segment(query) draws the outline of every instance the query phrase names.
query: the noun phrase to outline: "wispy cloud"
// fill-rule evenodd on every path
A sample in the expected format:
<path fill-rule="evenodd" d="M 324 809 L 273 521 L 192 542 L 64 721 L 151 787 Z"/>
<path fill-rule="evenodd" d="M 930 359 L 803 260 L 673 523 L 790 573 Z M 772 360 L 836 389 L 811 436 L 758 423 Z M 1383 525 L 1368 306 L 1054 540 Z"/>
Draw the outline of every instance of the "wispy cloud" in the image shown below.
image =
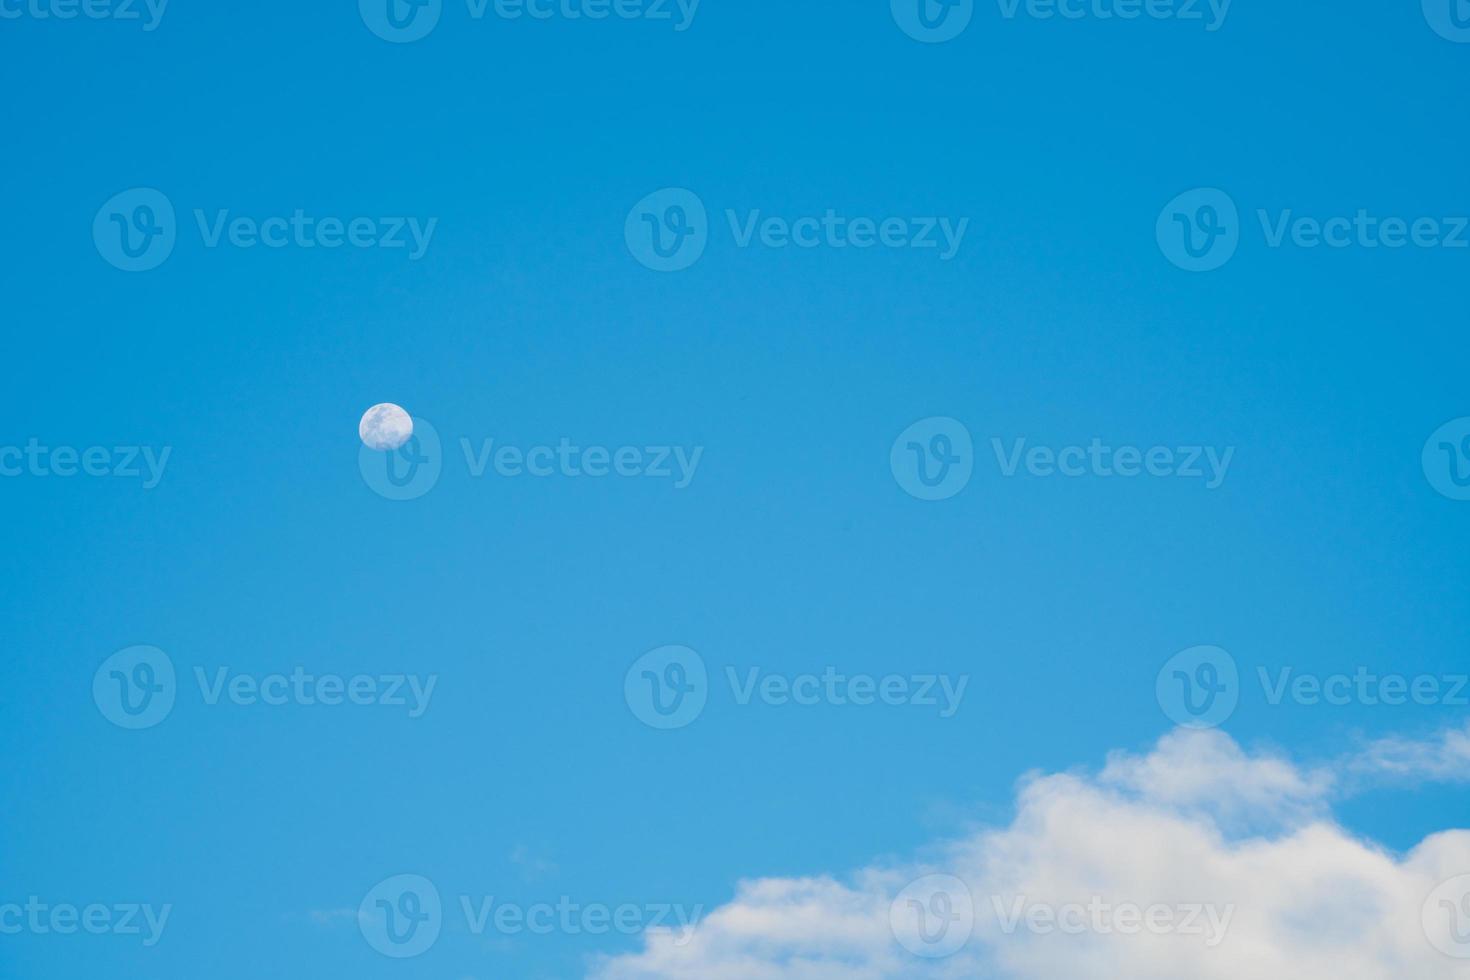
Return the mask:
<path fill-rule="evenodd" d="M 1388 738 L 1375 741 L 1353 760 L 1352 770 L 1359 776 L 1396 777 L 1411 780 L 1427 780 L 1443 782 L 1470 782 L 1470 723 L 1465 728 L 1447 731 L 1430 740 L 1419 741 L 1403 738 Z"/>
<path fill-rule="evenodd" d="M 556 863 L 534 852 L 525 845 L 518 845 L 512 851 L 509 857 L 511 862 L 519 869 L 523 879 L 532 882 L 539 881 L 556 874 L 559 870 Z"/>

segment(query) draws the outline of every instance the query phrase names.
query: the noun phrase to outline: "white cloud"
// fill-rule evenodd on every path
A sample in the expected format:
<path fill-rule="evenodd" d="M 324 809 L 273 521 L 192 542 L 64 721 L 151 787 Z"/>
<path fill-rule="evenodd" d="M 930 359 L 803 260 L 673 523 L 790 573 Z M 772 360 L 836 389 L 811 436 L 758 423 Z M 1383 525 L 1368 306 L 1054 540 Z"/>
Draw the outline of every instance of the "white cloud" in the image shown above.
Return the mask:
<path fill-rule="evenodd" d="M 1352 768 L 1357 774 L 1451 781 L 1470 781 L 1470 724 L 1463 729 L 1447 731 L 1431 741 L 1417 741 L 1401 738 L 1387 738 L 1372 743 L 1353 763 Z"/>
<path fill-rule="evenodd" d="M 1425 929 L 1444 947 L 1455 924 L 1470 936 L 1470 899 L 1458 924 L 1449 905 L 1426 901 L 1442 882 L 1470 873 L 1470 831 L 1453 830 L 1430 837 L 1403 856 L 1347 833 L 1330 819 L 1334 774 L 1300 769 L 1284 759 L 1245 752 L 1221 732 L 1178 732 L 1168 735 L 1147 756 L 1112 755 L 1102 773 L 1031 777 L 1021 785 L 1013 822 L 944 845 L 936 862 L 864 869 L 843 878 L 769 879 L 743 882 L 732 901 L 709 914 L 692 938 L 652 932 L 638 953 L 602 959 L 592 969 L 594 980 L 881 980 L 922 977 L 993 977 L 997 980 L 1177 980 L 1238 980 L 1243 977 L 1331 980 L 1445 980 L 1470 976 L 1470 959 L 1456 959 L 1435 948 Z M 896 921 L 907 922 L 909 897 L 936 913 L 949 913 L 951 931 L 972 928 L 962 949 L 940 959 L 916 956 L 897 940 L 889 919 L 896 895 L 924 875 L 952 875 L 967 887 L 940 886 L 942 904 L 931 904 L 934 878 L 904 893 Z M 1452 738 L 1415 750 L 1407 743 L 1375 746 L 1364 758 L 1396 760 L 1397 770 L 1428 774 L 1444 769 L 1470 744 Z M 943 941 L 929 947 L 906 925 L 897 932 L 920 952 L 944 951 Z M 1392 770 L 1388 762 L 1348 762 L 1338 768 Z M 1035 928 L 1006 926 L 1029 912 Z M 1047 914 L 1060 915 L 1068 930 L 1047 926 Z M 937 936 L 941 918 L 924 919 Z"/>

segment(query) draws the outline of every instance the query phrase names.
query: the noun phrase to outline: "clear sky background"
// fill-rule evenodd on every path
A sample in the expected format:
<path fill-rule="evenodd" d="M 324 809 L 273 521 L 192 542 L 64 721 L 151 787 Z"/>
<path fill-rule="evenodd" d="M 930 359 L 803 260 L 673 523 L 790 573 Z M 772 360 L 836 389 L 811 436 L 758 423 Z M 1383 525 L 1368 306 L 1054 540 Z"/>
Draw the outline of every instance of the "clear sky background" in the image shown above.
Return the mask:
<path fill-rule="evenodd" d="M 0 901 L 172 903 L 165 941 L 146 951 L 129 937 L 0 936 L 0 973 L 24 978 L 559 977 L 579 975 L 589 954 L 634 949 L 630 937 L 470 935 L 453 923 L 428 955 L 399 963 L 369 949 L 347 911 L 390 874 L 427 874 L 451 897 L 720 905 L 743 877 L 837 873 L 1009 815 L 1019 776 L 1101 764 L 1109 749 L 1143 750 L 1172 726 L 1155 699 L 1155 674 L 1176 651 L 1203 643 L 1227 648 L 1244 671 L 1464 673 L 1470 504 L 1437 494 L 1420 467 L 1423 442 L 1445 421 L 1469 415 L 1466 249 L 1268 248 L 1254 212 L 1429 217 L 1470 214 L 1463 98 L 1470 47 L 1437 36 L 1416 3 L 1235 3 L 1220 30 L 1175 20 L 1010 20 L 981 2 L 967 31 L 945 45 L 916 43 L 882 3 L 703 0 L 688 31 L 667 22 L 475 19 L 455 0 L 423 41 L 391 45 L 369 32 L 352 2 L 236 6 L 173 0 L 156 31 L 120 21 L 2 19 L 4 444 L 172 447 L 164 478 L 0 478 L 5 677 L 0 689 Z M 1464 707 L 1271 705 L 1248 683 L 1229 733 L 1307 759 L 1332 759 L 1366 739 L 1463 725 Z M 913 706 L 739 706 L 718 679 L 726 665 L 772 672 L 945 673 L 971 677 L 956 717 Z M 1236 447 L 1227 480 L 1002 477 L 989 442 Z M 471 477 L 459 438 L 517 445 L 704 446 L 695 480 Z M 736 247 L 723 214 L 824 215 L 969 218 L 953 260 L 923 250 Z M 431 708 L 205 705 L 192 668 L 259 674 L 437 674 Z M 193 209 L 236 214 L 438 218 L 429 250 L 204 247 Z M 434 424 L 446 447 L 439 485 L 413 502 L 383 500 L 359 474 L 357 417 L 386 400 Z M 702 717 L 674 733 L 645 727 L 623 702 L 623 673 L 644 652 L 669 643 L 697 649 L 718 677 Z M 181 672 L 177 707 L 157 728 L 124 732 L 93 705 L 92 675 L 111 653 L 138 643 L 163 648 Z M 1197 186 L 1226 190 L 1245 219 L 1238 254 L 1218 272 L 1182 272 L 1160 252 L 1154 225 L 1166 201 Z M 709 248 L 689 270 L 658 274 L 629 255 L 623 224 L 634 202 L 665 186 L 692 189 L 710 210 Z M 893 479 L 888 450 L 902 429 L 929 415 L 960 419 L 976 439 L 974 478 L 949 501 L 917 501 Z M 127 274 L 98 255 L 91 224 L 105 200 L 135 186 L 160 189 L 179 212 L 177 247 L 157 270 Z M 1349 829 L 1399 849 L 1463 820 L 1470 793 L 1446 787 L 1370 792 L 1338 812 Z"/>

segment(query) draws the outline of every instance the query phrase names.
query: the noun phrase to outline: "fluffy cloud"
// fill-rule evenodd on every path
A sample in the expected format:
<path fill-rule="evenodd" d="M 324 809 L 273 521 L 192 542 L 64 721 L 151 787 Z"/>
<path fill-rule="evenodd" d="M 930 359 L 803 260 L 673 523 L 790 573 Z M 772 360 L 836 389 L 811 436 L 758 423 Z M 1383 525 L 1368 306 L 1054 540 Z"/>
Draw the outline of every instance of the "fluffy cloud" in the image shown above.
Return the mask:
<path fill-rule="evenodd" d="M 870 980 L 987 976 L 1003 980 L 1177 980 L 1238 980 L 1241 976 L 1322 980 L 1448 980 L 1470 976 L 1470 947 L 1470 877 L 1470 831 L 1454 830 L 1432 836 L 1401 856 L 1349 834 L 1331 820 L 1331 803 L 1339 775 L 1372 771 L 1434 775 L 1464 756 L 1463 735 L 1426 746 L 1382 742 L 1331 771 L 1304 771 L 1283 759 L 1245 752 L 1221 732 L 1177 732 L 1167 736 L 1146 756 L 1114 754 L 1100 773 L 1035 776 L 1022 783 L 1012 824 L 946 844 L 934 862 L 865 869 L 842 878 L 771 879 L 743 882 L 732 901 L 711 913 L 692 936 L 651 933 L 638 953 L 600 960 L 591 972 L 595 980 Z"/>

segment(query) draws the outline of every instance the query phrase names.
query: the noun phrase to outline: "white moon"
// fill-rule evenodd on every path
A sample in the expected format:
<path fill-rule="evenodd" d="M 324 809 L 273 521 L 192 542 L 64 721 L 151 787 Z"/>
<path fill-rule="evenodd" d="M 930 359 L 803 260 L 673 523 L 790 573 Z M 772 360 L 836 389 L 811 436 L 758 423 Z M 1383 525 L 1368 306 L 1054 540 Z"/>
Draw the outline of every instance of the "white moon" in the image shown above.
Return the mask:
<path fill-rule="evenodd" d="M 406 443 L 413 433 L 413 421 L 406 411 L 398 405 L 390 403 L 382 403 L 373 406 L 364 413 L 359 424 L 359 435 L 364 445 L 373 450 L 394 450 Z"/>

